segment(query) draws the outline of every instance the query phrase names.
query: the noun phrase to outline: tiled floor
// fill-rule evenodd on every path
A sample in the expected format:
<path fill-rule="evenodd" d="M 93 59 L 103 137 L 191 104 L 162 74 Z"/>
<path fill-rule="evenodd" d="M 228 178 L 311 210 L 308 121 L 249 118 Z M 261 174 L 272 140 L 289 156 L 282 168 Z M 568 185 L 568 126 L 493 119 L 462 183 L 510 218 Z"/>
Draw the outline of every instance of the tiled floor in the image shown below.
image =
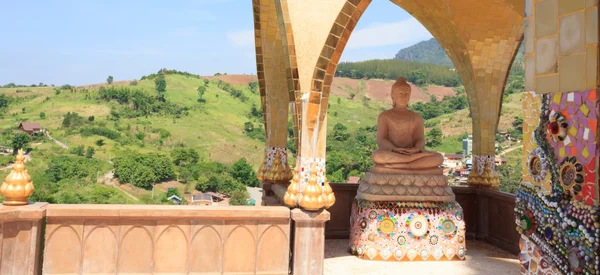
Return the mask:
<path fill-rule="evenodd" d="M 461 275 L 516 275 L 521 274 L 517 256 L 483 242 L 475 241 L 467 241 L 467 256 L 465 261 L 413 262 L 389 262 L 362 260 L 352 255 L 347 252 L 348 240 L 326 240 L 325 251 L 325 275 L 349 275 L 353 274 L 362 275 L 404 274 L 417 275 L 425 274 L 446 275 L 454 274 Z"/>

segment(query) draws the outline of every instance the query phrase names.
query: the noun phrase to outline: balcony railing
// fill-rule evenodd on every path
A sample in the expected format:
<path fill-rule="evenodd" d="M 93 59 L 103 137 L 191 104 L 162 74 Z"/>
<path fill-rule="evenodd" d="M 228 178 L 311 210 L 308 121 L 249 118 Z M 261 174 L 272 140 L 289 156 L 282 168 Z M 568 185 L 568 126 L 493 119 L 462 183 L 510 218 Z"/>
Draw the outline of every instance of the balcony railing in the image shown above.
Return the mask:
<path fill-rule="evenodd" d="M 265 207 L 222 207 L 200 206 L 132 205 L 58 205 L 39 203 L 14 207 L 0 206 L 0 274 L 224 274 L 288 274 L 291 269 L 294 274 L 314 274 L 315 266 L 322 266 L 325 255 L 323 237 L 334 239 L 345 239 L 349 237 L 350 207 L 355 197 L 358 184 L 334 183 L 332 187 L 338 201 L 326 212 L 319 213 L 294 210 L 281 206 Z M 514 227 L 514 195 L 491 190 L 469 187 L 454 187 L 456 198 L 463 208 L 468 238 L 484 241 L 515 254 L 519 251 L 518 244 L 519 237 Z M 323 224 L 329 219 L 324 229 Z"/>

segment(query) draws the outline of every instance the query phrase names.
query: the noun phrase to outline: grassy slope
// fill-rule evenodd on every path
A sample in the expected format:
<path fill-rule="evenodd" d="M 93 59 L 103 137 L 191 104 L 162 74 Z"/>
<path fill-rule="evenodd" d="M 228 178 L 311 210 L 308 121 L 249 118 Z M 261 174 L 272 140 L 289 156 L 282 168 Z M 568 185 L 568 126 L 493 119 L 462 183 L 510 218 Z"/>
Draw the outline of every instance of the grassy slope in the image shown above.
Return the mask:
<path fill-rule="evenodd" d="M 262 162 L 264 143 L 248 138 L 242 131 L 244 122 L 248 121 L 246 116 L 252 104 L 260 105 L 259 97 L 251 93 L 245 85 L 236 86 L 250 99 L 246 102 L 241 102 L 211 83 L 205 95 L 206 103 L 202 104 L 197 103 L 197 87 L 203 84 L 203 80 L 179 75 L 167 75 L 167 98 L 171 101 L 192 108 L 189 116 L 184 116 L 174 122 L 173 118 L 152 116 L 148 118 L 122 119 L 120 123 L 121 127 L 131 124 L 132 132 L 142 131 L 146 128 L 162 128 L 171 132 L 171 136 L 162 148 L 152 142 L 156 138 L 156 134 L 147 133 L 146 146 L 133 145 L 121 146 L 112 141 L 105 139 L 106 145 L 97 150 L 96 157 L 107 160 L 120 151 L 127 149 L 133 149 L 145 152 L 155 152 L 168 153 L 177 144 L 182 143 L 197 150 L 206 158 L 230 164 L 243 156 L 256 166 Z M 104 124 L 110 128 L 114 128 L 114 122 L 107 120 L 111 106 L 118 106 L 114 103 L 95 100 L 86 100 L 84 93 L 72 93 L 64 91 L 59 95 L 55 95 L 53 88 L 47 88 L 28 88 L 33 92 L 16 94 L 14 89 L 0 89 L 0 93 L 16 96 L 27 96 L 38 95 L 34 99 L 12 106 L 6 116 L 0 120 L 0 129 L 15 127 L 21 120 L 40 121 L 44 127 L 49 129 L 52 136 L 72 146 L 82 145 L 91 146 L 101 136 L 83 137 L 77 134 L 69 135 L 59 128 L 65 112 L 76 112 L 83 116 L 95 115 L 97 124 Z M 347 126 L 351 133 L 361 127 L 376 125 L 377 116 L 381 111 L 390 107 L 386 103 L 375 101 L 369 102 L 367 107 L 358 96 L 353 100 L 331 95 L 327 129 L 331 130 L 336 123 L 340 122 Z M 467 132 L 472 133 L 471 120 L 468 116 L 468 110 L 463 110 L 453 114 L 445 115 L 433 120 L 438 120 L 445 137 L 443 145 L 435 149 L 445 152 L 454 153 L 461 149 L 461 144 L 455 137 Z M 503 103 L 504 108 L 499 127 L 502 131 L 510 128 L 515 116 L 521 113 L 521 95 L 511 95 L 509 103 Z M 154 92 L 154 82 L 150 80 L 138 81 L 138 87 L 149 92 Z M 47 117 L 44 121 L 39 118 L 39 112 L 45 112 Z M 126 85 L 126 81 L 112 85 Z M 26 114 L 21 113 L 22 108 L 26 108 Z M 49 143 L 43 147 L 53 147 Z M 46 96 L 51 100 L 45 101 Z"/>

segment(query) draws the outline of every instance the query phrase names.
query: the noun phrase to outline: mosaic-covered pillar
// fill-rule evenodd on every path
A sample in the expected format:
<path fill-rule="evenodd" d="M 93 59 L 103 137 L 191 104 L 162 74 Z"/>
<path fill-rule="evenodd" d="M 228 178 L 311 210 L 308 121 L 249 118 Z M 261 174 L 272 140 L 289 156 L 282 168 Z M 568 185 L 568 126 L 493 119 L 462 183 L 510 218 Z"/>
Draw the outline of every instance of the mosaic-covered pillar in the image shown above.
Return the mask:
<path fill-rule="evenodd" d="M 288 89 L 285 70 L 281 69 L 285 67 L 286 55 L 279 29 L 278 14 L 274 0 L 253 0 L 257 65 L 257 71 L 266 137 L 265 157 L 261 166 L 258 171 L 257 176 L 261 181 L 276 182 L 288 182 L 292 176 L 292 172 L 288 165 L 287 156 L 287 127 L 289 102 Z"/>
<path fill-rule="evenodd" d="M 327 66 L 321 58 L 323 45 L 335 43 L 328 36 L 332 26 L 338 21 L 337 17 L 340 12 L 347 4 L 346 0 L 321 1 L 317 0 L 296 1 L 288 0 L 276 0 L 285 50 L 289 58 L 286 62 L 287 78 L 289 90 L 290 108 L 293 112 L 292 116 L 294 125 L 298 157 L 294 175 L 283 201 L 289 206 L 294 207 L 298 206 L 308 210 L 316 210 L 330 207 L 335 201 L 335 197 L 325 177 L 325 155 L 327 120 L 327 111 L 329 90 L 323 91 L 326 72 L 329 78 L 333 79 L 335 67 L 316 72 L 316 68 Z"/>
<path fill-rule="evenodd" d="M 517 230 L 523 235 L 520 243 L 522 271 L 526 274 L 599 274 L 600 252 L 600 219 L 598 185 L 600 178 L 598 174 L 600 153 L 598 123 L 600 108 L 598 89 L 598 1 L 588 1 L 526 0 L 525 58 L 526 70 L 524 108 L 523 182 L 518 190 L 516 213 Z"/>

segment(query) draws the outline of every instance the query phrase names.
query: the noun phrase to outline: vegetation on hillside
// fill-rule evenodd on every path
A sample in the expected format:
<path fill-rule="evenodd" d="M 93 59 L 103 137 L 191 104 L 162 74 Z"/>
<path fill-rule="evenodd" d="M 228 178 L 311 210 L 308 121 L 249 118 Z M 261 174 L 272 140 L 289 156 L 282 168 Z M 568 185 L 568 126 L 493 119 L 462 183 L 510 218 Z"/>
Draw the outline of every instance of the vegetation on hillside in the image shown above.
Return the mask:
<path fill-rule="evenodd" d="M 189 193 L 194 190 L 219 192 L 232 195 L 231 204 L 247 204 L 249 198 L 245 188 L 258 186 L 255 170 L 262 160 L 265 134 L 257 82 L 246 85 L 235 85 L 219 79 L 210 80 L 191 73 L 163 69 L 158 72 L 124 84 L 107 79 L 110 84 L 84 88 L 67 85 L 60 87 L 22 87 L 12 84 L 0 94 L 0 146 L 13 146 L 17 144 L 19 148 L 30 148 L 34 160 L 27 164 L 37 189 L 32 200 L 59 203 L 169 203 L 167 194 Z M 467 99 L 457 73 L 447 67 L 400 60 L 373 60 L 364 62 L 339 64 L 336 75 L 357 78 L 381 78 L 394 79 L 401 75 L 417 85 L 435 84 L 454 87 L 458 95 L 411 104 L 410 108 L 425 118 L 427 149 L 453 153 L 460 151 L 460 141 L 467 131 L 449 132 L 461 127 L 470 127 Z M 381 111 L 390 107 L 381 102 L 370 101 L 364 84 L 355 91 L 350 88 L 349 93 L 362 96 L 362 100 L 354 100 L 332 95 L 329 107 L 327 147 L 327 178 L 333 182 L 344 182 L 351 176 L 360 176 L 373 165 L 370 155 L 376 148 L 376 118 Z M 505 130 L 513 130 L 515 135 L 522 125 L 522 118 L 516 115 L 520 109 L 515 100 L 523 89 L 523 77 L 522 54 L 516 58 L 506 87 L 505 98 Z M 28 140 L 12 132 L 21 121 L 40 121 L 54 138 L 68 144 L 70 149 L 65 150 L 43 136 Z M 123 189 L 96 183 L 98 178 L 112 170 L 122 186 L 141 194 L 139 201 L 131 199 Z M 519 166 L 510 164 L 507 171 L 499 169 L 504 180 L 511 181 L 517 178 L 515 171 Z M 289 160 L 294 160 L 296 151 L 290 122 L 288 128 Z M 10 162 L 9 158 L 2 157 L 0 165 Z M 148 192 L 152 189 L 158 193 L 153 198 Z M 0 171 L 1 178 L 9 171 Z"/>
<path fill-rule="evenodd" d="M 359 62 L 343 62 L 338 65 L 335 76 L 342 77 L 347 77 L 355 79 L 369 79 L 373 78 L 384 79 L 395 79 L 401 76 L 405 78 L 410 82 L 416 85 L 420 85 L 433 84 L 442 86 L 453 87 L 459 86 L 461 82 L 460 78 L 457 72 L 447 67 L 436 65 L 402 60 L 390 59 L 380 59 L 378 60 L 371 60 Z"/>
<path fill-rule="evenodd" d="M 435 64 L 449 67 L 453 67 L 453 63 L 447 55 L 443 48 L 441 47 L 435 38 L 431 38 L 431 39 L 420 42 L 416 44 L 400 50 L 395 56 L 394 59 L 412 61 L 423 63 Z"/>

